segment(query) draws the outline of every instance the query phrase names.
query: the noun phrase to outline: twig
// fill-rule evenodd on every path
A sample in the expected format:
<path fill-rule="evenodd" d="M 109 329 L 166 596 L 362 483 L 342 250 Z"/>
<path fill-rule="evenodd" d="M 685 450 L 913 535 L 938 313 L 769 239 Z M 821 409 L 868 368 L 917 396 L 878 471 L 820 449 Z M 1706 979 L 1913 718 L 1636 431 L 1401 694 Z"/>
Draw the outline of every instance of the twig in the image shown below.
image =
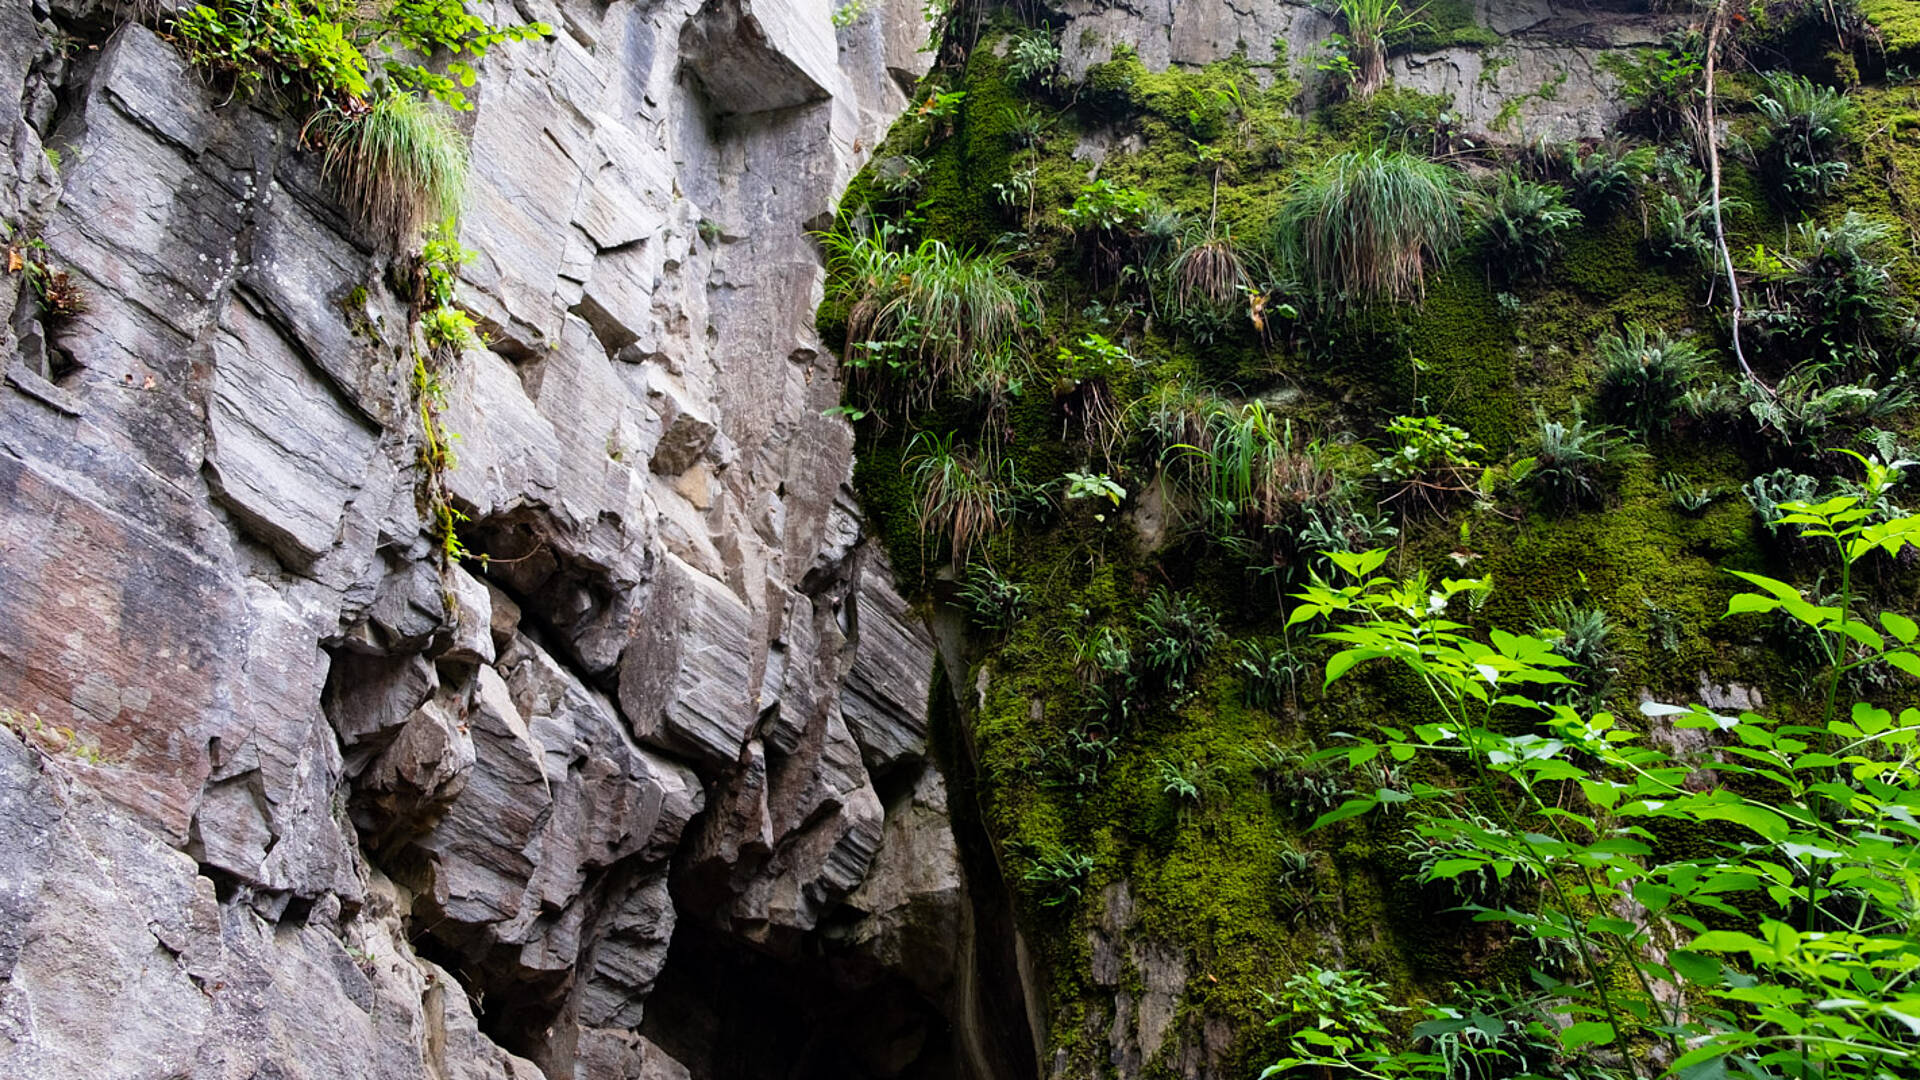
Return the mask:
<path fill-rule="evenodd" d="M 1705 57 L 1704 124 L 1702 139 L 1708 158 L 1715 239 L 1729 287 L 1731 303 L 1730 328 L 1733 351 L 1745 377 L 1773 397 L 1775 392 L 1757 377 L 1745 357 L 1741 339 L 1743 304 L 1736 273 L 1727 241 L 1722 215 L 1721 172 L 1715 112 L 1716 82 L 1716 62 L 1719 39 L 1724 29 L 1726 0 L 1719 0 L 1711 19 Z"/>

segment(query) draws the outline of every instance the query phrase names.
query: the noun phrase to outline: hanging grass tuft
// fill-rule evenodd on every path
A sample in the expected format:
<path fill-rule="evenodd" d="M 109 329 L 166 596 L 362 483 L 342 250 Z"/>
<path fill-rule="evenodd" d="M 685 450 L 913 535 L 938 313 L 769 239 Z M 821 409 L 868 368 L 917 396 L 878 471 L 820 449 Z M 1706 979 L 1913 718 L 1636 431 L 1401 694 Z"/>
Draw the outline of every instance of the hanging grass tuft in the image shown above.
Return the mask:
<path fill-rule="evenodd" d="M 310 125 L 324 143 L 323 177 L 337 185 L 346 203 L 354 208 L 364 224 L 404 248 L 427 223 L 458 215 L 468 167 L 466 147 L 459 131 L 427 101 L 404 92 L 391 92 L 375 99 L 361 112 L 349 114 L 330 108 Z"/>
<path fill-rule="evenodd" d="M 1388 301 L 1417 302 L 1423 299 L 1427 274 L 1441 266 L 1461 237 L 1463 189 L 1455 171 L 1412 155 L 1376 149 L 1339 154 L 1289 188 L 1278 216 L 1278 244 L 1300 278 L 1315 283 L 1323 301 L 1336 306 Z"/>

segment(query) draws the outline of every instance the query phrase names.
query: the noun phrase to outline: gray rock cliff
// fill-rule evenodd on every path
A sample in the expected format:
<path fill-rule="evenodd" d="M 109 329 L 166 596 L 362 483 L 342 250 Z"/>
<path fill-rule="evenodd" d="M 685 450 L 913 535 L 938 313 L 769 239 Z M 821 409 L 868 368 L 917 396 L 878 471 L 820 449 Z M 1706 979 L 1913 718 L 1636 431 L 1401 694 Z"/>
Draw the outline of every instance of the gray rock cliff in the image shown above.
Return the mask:
<path fill-rule="evenodd" d="M 468 115 L 473 160 L 460 237 L 475 252 L 458 292 L 489 340 L 448 369 L 443 421 L 459 437 L 446 485 L 474 559 L 442 570 L 424 511 L 403 265 L 356 226 L 272 102 L 233 98 L 151 31 L 93 3 L 9 1 L 0 12 L 0 209 L 16 242 L 35 236 L 87 299 L 70 317 L 44 310 L 17 274 L 1 304 L 0 499 L 0 1073 L 14 1077 L 671 1078 L 713 1075 L 711 1060 L 676 1061 L 642 1030 L 678 924 L 698 921 L 730 947 L 781 960 L 817 946 L 824 920 L 879 980 L 907 980 L 964 900 L 942 797 L 881 797 L 923 773 L 931 645 L 860 528 L 834 368 L 811 328 L 823 270 L 807 230 L 818 227 L 928 61 L 919 0 L 886 0 L 836 32 L 827 0 L 531 0 L 494 17 L 545 20 L 555 35 L 490 53 Z"/>

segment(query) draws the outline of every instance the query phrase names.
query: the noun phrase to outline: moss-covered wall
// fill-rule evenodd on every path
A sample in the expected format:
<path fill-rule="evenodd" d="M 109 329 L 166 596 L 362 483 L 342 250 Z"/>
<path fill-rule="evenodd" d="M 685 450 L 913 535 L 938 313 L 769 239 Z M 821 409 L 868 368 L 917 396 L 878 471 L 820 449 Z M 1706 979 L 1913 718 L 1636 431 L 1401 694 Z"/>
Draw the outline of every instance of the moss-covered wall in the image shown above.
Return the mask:
<path fill-rule="evenodd" d="M 1012 265 L 1041 282 L 1046 316 L 1026 341 L 1032 368 L 992 432 L 975 405 L 951 395 L 913 410 L 864 400 L 856 486 L 905 586 L 929 606 L 961 602 L 940 541 L 916 529 L 910 443 L 915 431 L 951 432 L 1010 463 L 1025 483 L 1050 490 L 973 557 L 1028 592 L 1022 615 L 1009 629 L 976 633 L 970 714 L 984 820 L 1015 873 L 1053 851 L 1093 859 L 1076 895 L 1022 885 L 1022 916 L 1047 976 L 1054 1074 L 1092 1077 L 1116 1072 L 1115 1010 L 1150 989 L 1124 952 L 1118 975 L 1096 954 L 1116 915 L 1102 907 L 1122 880 L 1134 904 L 1127 939 L 1170 944 L 1185 957 L 1185 994 L 1164 1046 L 1149 1047 L 1143 1075 L 1253 1076 L 1278 1053 L 1270 994 L 1309 962 L 1368 970 L 1405 1000 L 1524 971 L 1498 935 L 1457 912 L 1447 892 L 1411 881 L 1398 818 L 1381 814 L 1309 834 L 1306 814 L 1253 761 L 1268 746 L 1330 745 L 1339 732 L 1419 711 L 1417 690 L 1382 675 L 1325 693 L 1317 685 L 1324 645 L 1284 630 L 1285 596 L 1302 578 L 1310 552 L 1261 574 L 1207 536 L 1192 505 L 1172 497 L 1172 526 L 1150 547 L 1125 513 L 1096 516 L 1090 501 L 1062 499 L 1066 472 L 1109 473 L 1138 511 L 1165 464 L 1127 424 L 1110 459 L 1074 432 L 1061 403 L 1075 384 L 1074 361 L 1055 358 L 1094 332 L 1123 345 L 1137 362 L 1108 380 L 1122 410 L 1165 381 L 1187 379 L 1234 400 L 1259 399 L 1325 447 L 1332 468 L 1364 481 L 1386 420 L 1428 411 L 1470 431 L 1493 466 L 1484 495 L 1402 518 L 1391 567 L 1440 575 L 1491 574 L 1496 585 L 1476 622 L 1528 629 L 1559 599 L 1604 609 L 1611 621 L 1612 708 L 1629 715 L 1642 696 L 1689 701 L 1706 685 L 1743 684 L 1790 712 L 1801 689 L 1794 655 L 1759 622 L 1722 622 L 1735 568 L 1814 580 L 1820 566 L 1807 551 L 1770 538 L 1739 491 L 1751 477 L 1782 465 L 1833 475 L 1841 459 L 1688 418 L 1644 441 L 1645 456 L 1606 471 L 1604 500 L 1589 509 L 1557 508 L 1499 478 L 1529 447 L 1539 419 L 1594 412 L 1598 339 L 1634 323 L 1693 339 L 1709 353 L 1715 381 L 1732 381 L 1723 281 L 1706 268 L 1652 257 L 1647 204 L 1587 217 L 1543 276 L 1507 280 L 1471 236 L 1430 282 L 1425 303 L 1274 320 L 1264 336 L 1236 312 L 1213 331 L 1172 319 L 1113 239 L 1074 230 L 1061 214 L 1094 176 L 1133 189 L 1260 252 L 1288 184 L 1328 156 L 1352 147 L 1411 144 L 1407 120 L 1445 105 L 1392 91 L 1301 117 L 1294 96 L 1311 69 L 1257 72 L 1241 61 L 1155 75 L 1123 51 L 1077 86 L 1010 85 L 1003 50 L 1018 26 L 1002 15 L 958 66 L 937 71 L 925 91 L 965 92 L 952 117 L 908 117 L 879 152 L 927 162 L 919 190 L 888 196 L 864 178 L 849 191 L 842 217 L 905 220 L 915 237 L 1012 252 Z M 1849 175 L 1826 200 L 1783 206 L 1738 153 L 1728 151 L 1726 189 L 1732 250 L 1788 248 L 1794 224 L 1859 211 L 1897 230 L 1888 265 L 1907 294 L 1920 290 L 1920 262 L 1907 251 L 1920 201 L 1920 83 L 1861 85 Z M 1066 739 L 1091 714 L 1069 643 L 1104 625 L 1140 640 L 1141 605 L 1160 587 L 1190 595 L 1219 614 L 1227 636 L 1183 693 L 1142 692 L 1093 779 Z M 1282 701 L 1258 708 L 1239 661 L 1245 641 L 1290 645 L 1309 673 Z M 1751 75 L 1733 75 L 1723 87 L 1735 134 L 1760 139 Z M 1516 157 L 1476 137 L 1477 149 L 1441 154 L 1480 183 Z M 1163 792 L 1162 761 L 1205 778 L 1198 807 Z M 1032 150 L 1013 139 L 1013 108 L 1042 112 L 1047 131 Z M 995 194 L 1021 168 L 1033 169 L 1032 215 Z M 1670 475 L 1717 494 L 1703 509 L 1682 509 L 1664 482 Z M 831 293 L 820 319 L 828 338 L 844 334 L 848 298 Z M 1749 340 L 1763 379 L 1781 380 L 1786 364 Z M 1852 445 L 1865 420 L 1833 425 L 1824 445 Z M 1887 604 L 1912 601 L 1912 581 L 1881 582 Z M 1865 6 L 1891 40 L 1905 15 Z M 1909 409 L 1872 421 L 1913 438 Z M 1306 853 L 1310 871 L 1288 870 L 1289 851 Z"/>

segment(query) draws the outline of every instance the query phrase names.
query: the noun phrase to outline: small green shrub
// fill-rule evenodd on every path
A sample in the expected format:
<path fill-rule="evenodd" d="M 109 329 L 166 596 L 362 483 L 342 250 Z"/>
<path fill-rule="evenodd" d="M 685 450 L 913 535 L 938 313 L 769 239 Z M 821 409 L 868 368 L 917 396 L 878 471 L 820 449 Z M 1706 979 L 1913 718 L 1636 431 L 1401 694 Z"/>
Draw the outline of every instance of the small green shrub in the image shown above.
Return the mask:
<path fill-rule="evenodd" d="M 1242 676 L 1247 704 L 1271 712 L 1279 712 L 1283 706 L 1294 699 L 1302 683 L 1307 677 L 1308 664 L 1285 642 L 1266 642 L 1248 639 L 1239 642 L 1242 653 L 1235 666 Z"/>
<path fill-rule="evenodd" d="M 1226 791 L 1223 779 L 1226 767 L 1219 765 L 1206 766 L 1191 760 L 1183 764 L 1156 759 L 1153 763 L 1161 793 L 1174 803 L 1181 823 L 1187 822 L 1193 812 L 1202 808 L 1210 796 L 1222 796 Z"/>
<path fill-rule="evenodd" d="M 1756 286 L 1753 292 L 1753 319 L 1764 341 L 1790 359 L 1854 377 L 1900 365 L 1914 354 L 1916 334 L 1913 315 L 1900 304 L 1894 280 L 1883 258 L 1894 231 L 1888 226 L 1849 211 L 1833 226 L 1804 222 L 1797 226 L 1791 254 L 1755 250 Z"/>
<path fill-rule="evenodd" d="M 1566 203 L 1566 191 L 1558 185 L 1536 183 L 1508 173 L 1502 175 L 1488 206 L 1483 228 L 1487 241 L 1487 256 L 1490 266 L 1511 280 L 1526 274 L 1540 276 L 1564 247 L 1564 236 L 1579 224 L 1583 214 Z"/>
<path fill-rule="evenodd" d="M 1278 246 L 1297 275 L 1313 284 L 1323 301 L 1335 306 L 1383 301 L 1416 302 L 1424 297 L 1427 274 L 1443 264 L 1461 236 L 1461 186 L 1454 171 L 1410 154 L 1377 150 L 1342 153 L 1288 187 L 1277 216 Z"/>
<path fill-rule="evenodd" d="M 469 163 L 463 138 L 450 122 L 424 100 L 407 93 L 389 92 L 373 99 L 363 111 L 324 110 L 308 128 L 318 133 L 324 146 L 322 175 L 335 184 L 369 227 L 403 246 L 428 222 L 454 217 L 459 211 Z"/>
<path fill-rule="evenodd" d="M 1847 175 L 1850 166 L 1839 156 L 1856 109 L 1846 92 L 1818 85 L 1790 72 L 1768 72 L 1764 77 L 1766 90 L 1753 99 L 1768 128 L 1756 152 L 1762 173 L 1784 198 L 1793 202 L 1827 194 Z"/>
<path fill-rule="evenodd" d="M 959 591 L 959 597 L 973 625 L 991 634 L 1003 633 L 1021 620 L 1031 593 L 1028 587 L 1009 580 L 985 564 L 974 564 L 969 569 Z"/>
<path fill-rule="evenodd" d="M 1178 693 L 1184 691 L 1191 676 L 1197 672 L 1213 649 L 1224 637 L 1215 614 L 1194 598 L 1170 592 L 1163 587 L 1155 590 L 1141 610 L 1140 617 L 1146 676 L 1159 688 Z"/>
<path fill-rule="evenodd" d="M 1697 346 L 1687 339 L 1672 339 L 1663 332 L 1650 336 L 1644 326 L 1629 325 L 1624 335 L 1607 335 L 1600 340 L 1597 349 L 1602 366 L 1597 398 L 1604 417 L 1645 435 L 1666 431 L 1705 367 L 1704 358 Z"/>
<path fill-rule="evenodd" d="M 1550 504 L 1567 510 L 1597 505 L 1604 499 L 1604 470 L 1640 455 L 1639 450 L 1611 428 L 1590 425 L 1577 414 L 1570 423 L 1549 419 L 1541 413 L 1532 441 L 1531 468 L 1524 477 L 1531 488 Z"/>
<path fill-rule="evenodd" d="M 1473 492 L 1482 466 L 1473 456 L 1485 451 L 1467 432 L 1436 417 L 1399 416 L 1385 429 L 1394 444 L 1374 466 L 1374 474 L 1391 492 L 1381 503 L 1397 502 L 1405 514 L 1421 508 L 1436 512 L 1456 497 Z"/>
<path fill-rule="evenodd" d="M 1352 65 L 1352 89 L 1357 97 L 1368 98 L 1386 83 L 1386 57 L 1389 39 L 1427 27 L 1421 16 L 1426 8 L 1424 3 L 1410 9 L 1399 0 L 1336 0 L 1338 10 L 1345 27 L 1345 55 Z"/>
<path fill-rule="evenodd" d="M 1109 180 L 1102 178 L 1083 185 L 1071 206 L 1061 212 L 1070 227 L 1080 231 L 1111 233 L 1130 228 L 1140 223 L 1142 216 L 1154 202 L 1149 194 L 1136 188 L 1116 186 Z"/>
<path fill-rule="evenodd" d="M 1604 608 L 1583 606 L 1568 600 L 1561 600 L 1545 606 L 1533 604 L 1534 634 L 1551 644 L 1553 651 L 1570 663 L 1559 670 L 1577 682 L 1557 685 L 1554 696 L 1557 700 L 1588 710 L 1600 708 L 1612 690 L 1617 671 L 1608 641 L 1612 634 L 1612 623 Z"/>
<path fill-rule="evenodd" d="M 1094 866 L 1093 857 L 1059 846 L 1046 846 L 1030 856 L 1021 877 L 1042 907 L 1058 907 L 1079 899 Z"/>
<path fill-rule="evenodd" d="M 1017 84 L 1028 84 L 1037 82 L 1049 86 L 1057 76 L 1057 68 L 1063 54 L 1050 31 L 1043 29 L 1035 29 L 1013 35 L 1009 41 L 1006 55 L 1008 79 Z"/>
<path fill-rule="evenodd" d="M 1603 218 L 1632 204 L 1651 173 L 1655 152 L 1651 147 L 1632 148 L 1617 142 L 1607 142 L 1594 147 L 1583 154 L 1569 147 L 1570 167 L 1568 181 L 1574 204 L 1593 218 Z"/>

